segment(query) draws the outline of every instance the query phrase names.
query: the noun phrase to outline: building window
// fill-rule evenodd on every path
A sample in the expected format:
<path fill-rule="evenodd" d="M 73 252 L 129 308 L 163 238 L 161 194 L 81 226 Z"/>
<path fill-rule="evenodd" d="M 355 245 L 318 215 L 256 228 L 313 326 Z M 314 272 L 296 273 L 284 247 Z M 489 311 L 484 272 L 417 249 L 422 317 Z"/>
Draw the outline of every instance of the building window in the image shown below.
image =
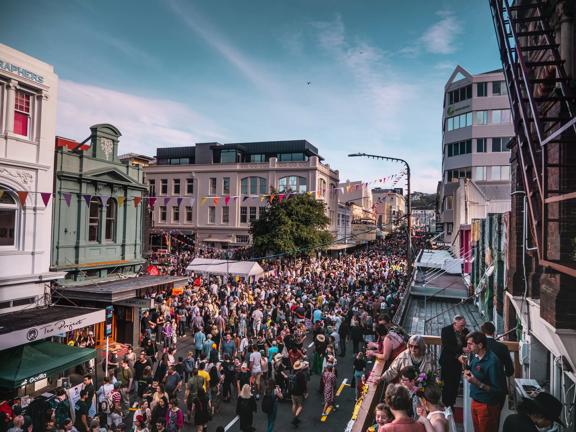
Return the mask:
<path fill-rule="evenodd" d="M 236 235 L 236 243 L 248 243 L 249 241 L 249 236 L 247 235 Z"/>
<path fill-rule="evenodd" d="M 209 195 L 213 196 L 216 195 L 217 182 L 217 178 L 209 178 Z"/>
<path fill-rule="evenodd" d="M 470 126 L 472 125 L 472 113 L 466 113 L 456 116 L 447 118 L 447 122 L 446 127 L 448 131 L 450 131 Z"/>
<path fill-rule="evenodd" d="M 99 241 L 100 232 L 100 228 L 101 202 L 99 198 L 93 197 L 90 202 L 89 209 L 88 237 L 88 241 L 93 242 Z"/>
<path fill-rule="evenodd" d="M 492 152 L 504 152 L 508 151 L 507 146 L 510 139 L 509 137 L 500 137 L 496 138 L 492 138 Z"/>
<path fill-rule="evenodd" d="M 277 155 L 278 161 L 282 162 L 295 161 L 305 161 L 307 160 L 307 156 L 303 153 L 282 153 Z"/>
<path fill-rule="evenodd" d="M 258 193 L 258 188 L 257 177 L 251 177 L 250 180 L 250 194 L 253 195 L 257 195 Z"/>
<path fill-rule="evenodd" d="M 180 195 L 180 179 L 173 179 L 173 195 Z"/>
<path fill-rule="evenodd" d="M 447 145 L 448 149 L 448 157 L 461 155 L 468 154 L 472 153 L 472 140 L 458 141 L 460 142 L 451 143 Z"/>
<path fill-rule="evenodd" d="M 484 166 L 478 166 L 473 168 L 473 180 L 478 181 L 483 181 L 487 180 L 486 173 L 486 167 Z"/>
<path fill-rule="evenodd" d="M 156 195 L 155 184 L 155 180 L 151 179 L 150 181 L 149 179 L 149 194 L 154 197 Z"/>
<path fill-rule="evenodd" d="M 476 140 L 477 146 L 477 153 L 483 153 L 487 151 L 486 140 L 485 138 L 479 138 Z"/>
<path fill-rule="evenodd" d="M 185 210 L 186 212 L 186 222 L 192 222 L 193 218 L 193 211 L 191 206 L 186 206 Z"/>
<path fill-rule="evenodd" d="M 223 149 L 220 153 L 220 163 L 234 163 L 241 162 L 241 155 L 237 150 L 233 149 Z"/>
<path fill-rule="evenodd" d="M 14 195 L 6 190 L 0 198 L 0 247 L 16 247 L 16 238 L 19 210 L 18 202 Z"/>
<path fill-rule="evenodd" d="M 452 234 L 453 230 L 453 223 L 447 223 L 446 226 L 446 233 L 450 235 Z"/>
<path fill-rule="evenodd" d="M 250 207 L 249 214 L 249 221 L 251 222 L 257 219 L 257 207 Z"/>
<path fill-rule="evenodd" d="M 453 155 L 453 148 L 451 142 L 450 144 L 446 144 L 446 151 L 447 157 L 452 157 Z"/>
<path fill-rule="evenodd" d="M 448 97 L 450 105 L 472 98 L 472 85 L 468 85 L 455 90 L 449 92 Z"/>
<path fill-rule="evenodd" d="M 470 167 L 466 167 L 468 168 L 461 168 L 457 169 L 449 170 L 446 171 L 446 181 L 449 182 L 457 182 L 459 178 L 471 178 L 471 172 L 472 172 Z"/>
<path fill-rule="evenodd" d="M 250 155 L 250 162 L 256 162 L 261 163 L 266 161 L 265 156 L 265 154 L 254 154 Z"/>
<path fill-rule="evenodd" d="M 192 178 L 187 178 L 186 181 L 186 192 L 188 195 L 192 195 L 194 192 L 194 179 Z"/>
<path fill-rule="evenodd" d="M 499 95 L 507 95 L 507 91 L 506 82 L 504 81 L 494 81 L 496 82 L 492 82 L 492 93 L 494 96 Z"/>
<path fill-rule="evenodd" d="M 14 110 L 14 133 L 22 136 L 29 137 L 31 122 L 31 95 L 21 90 L 16 90 Z"/>
<path fill-rule="evenodd" d="M 476 111 L 476 119 L 475 124 L 480 125 L 484 125 L 488 124 L 488 111 Z"/>
<path fill-rule="evenodd" d="M 452 210 L 453 208 L 453 196 L 447 196 L 445 199 L 445 210 Z"/>
<path fill-rule="evenodd" d="M 179 206 L 173 206 L 172 211 L 172 221 L 176 223 L 177 222 L 179 222 L 180 218 L 179 212 L 180 214 L 180 210 Z"/>
<path fill-rule="evenodd" d="M 161 179 L 161 195 L 167 195 L 168 193 L 168 180 L 166 179 Z"/>
<path fill-rule="evenodd" d="M 216 218 L 216 207 L 214 206 L 209 206 L 208 221 L 209 224 L 215 224 Z"/>
<path fill-rule="evenodd" d="M 225 195 L 229 195 L 230 193 L 230 177 L 224 177 L 223 180 L 223 194 Z"/>
<path fill-rule="evenodd" d="M 229 213 L 230 207 L 226 206 L 225 206 L 223 207 L 222 208 L 222 224 L 229 224 Z"/>
<path fill-rule="evenodd" d="M 487 83 L 485 82 L 481 82 L 483 83 L 478 83 L 476 84 L 477 90 L 477 96 L 480 97 L 486 97 L 487 95 Z"/>
<path fill-rule="evenodd" d="M 247 223 L 248 219 L 247 218 L 248 211 L 247 213 L 247 207 L 243 206 L 241 207 L 240 208 L 240 223 Z"/>
<path fill-rule="evenodd" d="M 105 239 L 111 241 L 116 241 L 116 231 L 117 209 L 117 203 L 115 199 L 109 198 L 106 205 L 105 235 Z"/>
<path fill-rule="evenodd" d="M 510 110 L 493 110 L 492 113 L 492 123 L 495 124 L 506 124 L 511 122 L 511 114 Z"/>
<path fill-rule="evenodd" d="M 510 166 L 506 165 L 502 166 L 494 166 L 490 167 L 491 169 L 491 175 L 490 180 L 496 181 L 503 180 L 509 180 L 510 178 Z"/>
<path fill-rule="evenodd" d="M 267 187 L 267 179 L 262 177 L 259 177 L 259 188 L 260 194 L 265 194 L 268 192 Z"/>
<path fill-rule="evenodd" d="M 305 177 L 297 176 L 287 176 L 289 177 L 284 177 L 279 180 L 278 192 L 285 193 L 283 192 L 288 192 L 303 193 L 307 192 L 307 180 Z"/>
<path fill-rule="evenodd" d="M 242 179 L 241 180 L 241 194 L 244 195 L 248 195 L 248 186 L 249 178 L 247 177 Z"/>
<path fill-rule="evenodd" d="M 167 218 L 167 207 L 165 206 L 160 206 L 160 221 L 162 222 L 166 222 Z"/>
<path fill-rule="evenodd" d="M 258 177 L 252 176 L 254 177 L 246 177 L 241 179 L 241 195 L 248 195 L 249 192 L 251 194 L 249 195 L 266 194 L 267 192 L 267 179 L 262 177 Z"/>

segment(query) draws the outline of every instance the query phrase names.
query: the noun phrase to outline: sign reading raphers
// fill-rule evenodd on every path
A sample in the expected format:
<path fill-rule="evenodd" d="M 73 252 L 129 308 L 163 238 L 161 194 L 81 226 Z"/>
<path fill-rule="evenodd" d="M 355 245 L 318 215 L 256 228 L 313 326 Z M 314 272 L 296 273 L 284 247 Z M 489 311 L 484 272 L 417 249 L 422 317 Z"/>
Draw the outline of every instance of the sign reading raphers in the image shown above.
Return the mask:
<path fill-rule="evenodd" d="M 39 84 L 44 84 L 44 77 L 29 71 L 28 70 L 0 59 L 0 69 L 17 75 L 21 77 L 29 80 Z"/>

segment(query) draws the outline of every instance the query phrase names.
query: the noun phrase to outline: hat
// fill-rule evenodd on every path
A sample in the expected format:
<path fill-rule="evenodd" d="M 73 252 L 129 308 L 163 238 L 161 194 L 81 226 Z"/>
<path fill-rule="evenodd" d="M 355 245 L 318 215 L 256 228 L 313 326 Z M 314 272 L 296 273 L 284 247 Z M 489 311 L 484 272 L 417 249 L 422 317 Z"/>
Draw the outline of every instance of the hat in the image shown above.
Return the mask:
<path fill-rule="evenodd" d="M 143 423 L 144 421 L 144 416 L 142 415 L 137 415 L 136 417 L 136 421 L 140 423 Z"/>
<path fill-rule="evenodd" d="M 298 370 L 305 368 L 308 366 L 308 363 L 304 361 L 297 360 L 294 364 L 293 366 L 293 370 L 297 371 Z"/>
<path fill-rule="evenodd" d="M 540 410 L 541 415 L 548 419 L 558 423 L 565 426 L 563 422 L 559 419 L 563 408 L 563 404 L 557 398 L 550 394 L 545 392 L 539 392 L 538 395 L 531 399 L 529 398 L 523 398 L 526 404 L 529 406 L 535 407 L 539 412 Z"/>
<path fill-rule="evenodd" d="M 281 353 L 276 353 L 278 354 L 274 355 L 273 360 L 276 362 L 281 361 L 283 357 Z"/>
<path fill-rule="evenodd" d="M 322 334 L 318 334 L 316 337 L 317 340 L 322 343 L 325 342 L 325 336 Z"/>

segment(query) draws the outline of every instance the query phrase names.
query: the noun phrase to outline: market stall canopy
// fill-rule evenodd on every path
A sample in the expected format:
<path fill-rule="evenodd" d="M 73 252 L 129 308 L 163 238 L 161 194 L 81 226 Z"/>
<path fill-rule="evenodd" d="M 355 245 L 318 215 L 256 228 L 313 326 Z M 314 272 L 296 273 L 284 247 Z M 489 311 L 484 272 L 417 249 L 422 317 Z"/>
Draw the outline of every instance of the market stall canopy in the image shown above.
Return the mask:
<path fill-rule="evenodd" d="M 53 342 L 42 341 L 5 350 L 0 352 L 0 388 L 12 389 L 41 380 L 60 372 L 76 366 L 96 357 L 96 350 L 92 349 L 75 347 Z"/>
<path fill-rule="evenodd" d="M 196 273 L 197 274 L 208 274 L 223 275 L 227 274 L 245 277 L 253 276 L 257 278 L 265 272 L 257 262 L 249 261 L 237 261 L 217 259 L 196 258 L 187 266 L 187 271 Z"/>

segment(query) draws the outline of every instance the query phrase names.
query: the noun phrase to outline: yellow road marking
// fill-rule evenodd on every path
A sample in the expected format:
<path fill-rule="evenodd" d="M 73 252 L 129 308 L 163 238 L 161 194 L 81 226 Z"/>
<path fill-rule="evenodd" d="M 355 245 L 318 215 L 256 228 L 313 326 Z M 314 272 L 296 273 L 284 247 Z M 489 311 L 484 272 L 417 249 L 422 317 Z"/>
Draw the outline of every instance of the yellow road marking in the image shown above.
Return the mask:
<path fill-rule="evenodd" d="M 350 387 L 350 384 L 347 383 L 348 379 L 346 377 L 342 382 L 337 391 L 335 396 L 337 397 L 341 394 L 345 387 Z M 321 417 L 321 422 L 325 422 L 327 419 L 328 415 L 332 412 L 333 408 L 332 406 L 329 406 L 326 412 Z"/>

